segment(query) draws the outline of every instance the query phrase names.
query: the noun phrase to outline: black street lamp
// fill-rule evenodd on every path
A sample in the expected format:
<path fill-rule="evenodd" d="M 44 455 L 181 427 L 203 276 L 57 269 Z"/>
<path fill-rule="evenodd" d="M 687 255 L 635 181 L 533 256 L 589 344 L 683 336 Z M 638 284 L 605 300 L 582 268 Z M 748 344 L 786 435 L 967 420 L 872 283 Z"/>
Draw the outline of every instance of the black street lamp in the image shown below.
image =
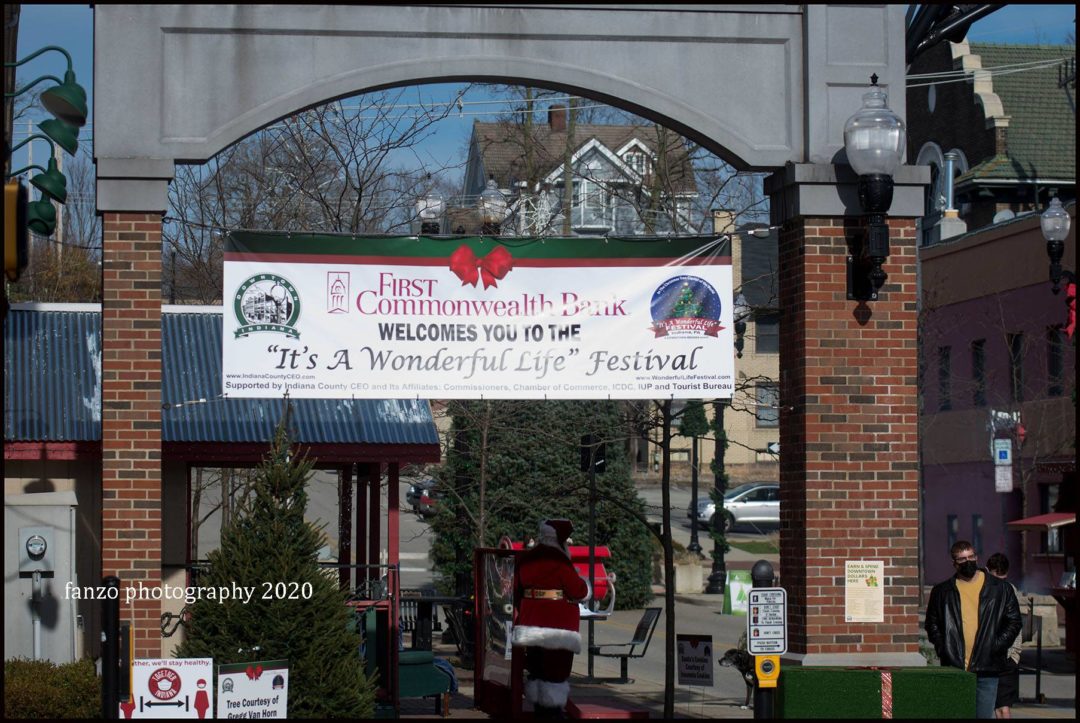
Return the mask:
<path fill-rule="evenodd" d="M 715 509 L 712 521 L 712 533 L 714 543 L 712 554 L 712 567 L 705 593 L 710 594 L 723 594 L 726 582 L 725 542 L 721 543 L 720 538 L 724 529 L 724 519 L 723 497 L 726 491 L 726 474 L 724 470 L 724 464 L 727 442 L 724 424 L 724 411 L 730 401 L 725 399 L 716 399 L 714 403 L 715 420 L 714 471 L 714 487 Z"/>
<path fill-rule="evenodd" d="M 1042 233 L 1047 244 L 1046 249 L 1050 262 L 1049 274 L 1052 285 L 1052 294 L 1059 294 L 1061 281 L 1064 277 L 1067 283 L 1075 283 L 1075 275 L 1062 267 L 1061 260 L 1064 253 L 1064 242 L 1068 235 L 1071 223 L 1068 214 L 1063 207 L 1059 199 L 1055 197 L 1051 201 L 1047 209 L 1040 217 L 1040 222 Z"/>
<path fill-rule="evenodd" d="M 863 96 L 863 107 L 846 121 L 844 131 L 844 141 L 849 164 L 859 176 L 858 187 L 859 202 L 868 218 L 868 228 L 865 240 L 859 243 L 848 258 L 848 299 L 877 300 L 879 291 L 888 277 L 882 266 L 890 254 L 888 226 L 885 219 L 893 197 L 893 176 L 903 159 L 906 141 L 906 133 L 903 121 L 887 107 L 887 95 L 877 84 L 877 74 L 871 76 L 872 89 Z"/>

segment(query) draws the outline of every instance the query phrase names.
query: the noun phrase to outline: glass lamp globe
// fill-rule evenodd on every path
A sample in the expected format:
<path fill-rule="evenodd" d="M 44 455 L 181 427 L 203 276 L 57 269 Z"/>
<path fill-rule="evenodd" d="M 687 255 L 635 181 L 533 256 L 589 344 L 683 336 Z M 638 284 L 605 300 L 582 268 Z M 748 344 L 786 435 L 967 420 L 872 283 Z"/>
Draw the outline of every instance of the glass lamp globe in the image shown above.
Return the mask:
<path fill-rule="evenodd" d="M 424 221 L 433 221 L 438 220 L 441 216 L 445 206 L 445 202 L 442 196 L 435 190 L 431 190 L 422 198 L 417 202 L 419 217 Z"/>
<path fill-rule="evenodd" d="M 858 175 L 879 175 L 892 176 L 902 161 L 906 142 L 906 133 L 903 121 L 887 107 L 887 94 L 875 85 L 863 97 L 863 106 L 846 121 L 844 129 L 844 141 L 849 163 Z"/>
<path fill-rule="evenodd" d="M 1048 208 L 1040 217 L 1040 222 L 1044 239 L 1048 241 L 1064 241 L 1068 234 L 1071 222 L 1059 199 L 1055 197 L 1051 201 Z"/>
<path fill-rule="evenodd" d="M 480 195 L 479 205 L 482 224 L 499 224 L 504 220 L 507 210 L 507 204 L 503 195 L 499 190 L 492 175 L 487 182 L 486 188 Z"/>

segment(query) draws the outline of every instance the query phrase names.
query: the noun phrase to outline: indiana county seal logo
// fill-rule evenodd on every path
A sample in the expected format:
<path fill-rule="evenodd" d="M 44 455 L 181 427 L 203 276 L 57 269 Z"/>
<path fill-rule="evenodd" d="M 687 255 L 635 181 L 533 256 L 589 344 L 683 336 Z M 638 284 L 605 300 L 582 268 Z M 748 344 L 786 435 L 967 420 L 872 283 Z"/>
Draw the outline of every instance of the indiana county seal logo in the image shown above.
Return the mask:
<path fill-rule="evenodd" d="M 300 313 L 301 306 L 299 296 L 293 284 L 283 277 L 267 273 L 252 276 L 245 280 L 236 291 L 234 299 L 234 313 L 242 326 L 234 332 L 236 339 L 254 332 L 278 332 L 294 338 L 299 338 L 299 331 L 294 328 Z"/>
<path fill-rule="evenodd" d="M 686 275 L 681 275 L 667 280 L 656 289 L 651 300 L 650 309 L 653 322 L 650 328 L 654 331 L 656 337 L 682 338 L 708 336 L 715 337 L 723 327 L 719 323 L 721 312 L 721 303 L 719 295 L 710 283 L 698 277 Z"/>

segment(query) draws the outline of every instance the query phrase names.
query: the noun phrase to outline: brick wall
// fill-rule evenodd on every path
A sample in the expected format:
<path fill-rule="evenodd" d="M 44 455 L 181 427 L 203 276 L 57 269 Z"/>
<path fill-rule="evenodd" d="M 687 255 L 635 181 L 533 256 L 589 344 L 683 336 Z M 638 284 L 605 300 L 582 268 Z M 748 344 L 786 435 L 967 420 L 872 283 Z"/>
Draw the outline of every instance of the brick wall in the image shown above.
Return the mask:
<path fill-rule="evenodd" d="M 789 653 L 801 654 L 916 653 L 918 636 L 917 540 L 918 524 L 916 291 L 913 220 L 889 219 L 892 253 L 884 267 L 889 276 L 878 301 L 864 304 L 846 299 L 846 239 L 863 233 L 859 219 L 801 218 L 786 222 L 780 240 L 781 340 L 781 582 L 789 594 Z M 846 624 L 844 567 L 847 560 L 882 560 L 885 564 L 885 623 Z"/>
<path fill-rule="evenodd" d="M 161 271 L 161 218 L 160 214 L 108 213 L 104 214 L 102 350 L 102 575 L 117 575 L 121 580 L 121 619 L 133 622 L 136 657 L 160 657 L 160 600 L 138 600 L 124 605 L 127 586 L 141 584 L 147 589 L 159 589 L 161 585 Z"/>

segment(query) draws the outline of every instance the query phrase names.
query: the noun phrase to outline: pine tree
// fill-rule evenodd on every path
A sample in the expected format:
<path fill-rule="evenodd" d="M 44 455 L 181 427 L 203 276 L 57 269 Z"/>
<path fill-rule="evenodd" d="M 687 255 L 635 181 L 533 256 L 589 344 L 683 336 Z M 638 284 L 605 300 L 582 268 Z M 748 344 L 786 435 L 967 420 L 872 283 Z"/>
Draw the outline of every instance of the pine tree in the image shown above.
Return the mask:
<path fill-rule="evenodd" d="M 588 545 L 588 475 L 580 470 L 580 446 L 582 435 L 593 433 L 606 441 L 606 471 L 597 477 L 596 531 L 598 545 L 610 545 L 612 557 L 604 566 L 617 573 L 616 604 L 619 609 L 637 608 L 651 600 L 651 534 L 643 522 L 646 512 L 630 478 L 630 462 L 625 451 L 625 424 L 617 402 L 541 401 L 454 401 L 448 408 L 453 418 L 451 433 L 453 439 L 439 483 L 444 492 L 431 526 L 436 538 L 431 551 L 444 593 L 456 593 L 453 584 L 456 574 L 472 578 L 473 549 L 478 546 L 494 547 L 504 533 L 517 542 L 535 538 L 540 520 L 556 517 L 572 520 L 574 545 Z"/>
<path fill-rule="evenodd" d="M 262 660 L 289 660 L 288 717 L 370 717 L 373 712 L 373 686 L 365 674 L 360 656 L 360 635 L 348 629 L 352 614 L 345 604 L 345 592 L 338 590 L 337 578 L 320 570 L 316 556 L 325 539 L 321 531 L 303 518 L 307 502 L 306 484 L 313 466 L 309 460 L 292 457 L 284 420 L 277 428 L 269 454 L 264 458 L 248 497 L 242 501 L 230 525 L 223 531 L 220 548 L 209 554 L 209 570 L 198 579 L 199 587 L 232 589 L 234 585 L 255 590 L 250 600 L 200 600 L 189 606 L 191 617 L 186 641 L 177 648 L 178 657 L 211 657 L 215 665 Z"/>

